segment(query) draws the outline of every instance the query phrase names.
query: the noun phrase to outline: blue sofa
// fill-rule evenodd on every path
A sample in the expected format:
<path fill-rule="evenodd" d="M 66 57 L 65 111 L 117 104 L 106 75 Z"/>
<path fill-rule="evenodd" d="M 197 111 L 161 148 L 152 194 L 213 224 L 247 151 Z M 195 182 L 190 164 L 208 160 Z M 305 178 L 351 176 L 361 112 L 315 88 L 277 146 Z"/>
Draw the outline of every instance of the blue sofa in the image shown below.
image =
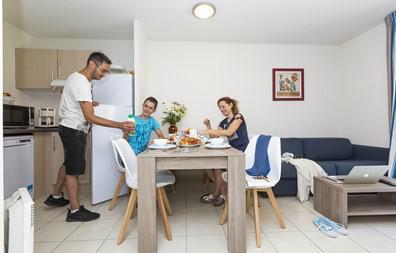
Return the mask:
<path fill-rule="evenodd" d="M 345 175 L 349 173 L 353 166 L 358 165 L 384 165 L 388 164 L 389 150 L 388 148 L 384 148 L 352 144 L 348 139 L 342 138 L 281 138 L 281 150 L 282 154 L 286 152 L 292 153 L 298 158 L 305 158 L 313 160 L 319 164 L 329 175 Z M 297 176 L 296 169 L 291 165 L 286 163 L 282 163 L 281 180 L 273 189 L 275 196 L 285 196 L 296 195 L 297 191 Z"/>

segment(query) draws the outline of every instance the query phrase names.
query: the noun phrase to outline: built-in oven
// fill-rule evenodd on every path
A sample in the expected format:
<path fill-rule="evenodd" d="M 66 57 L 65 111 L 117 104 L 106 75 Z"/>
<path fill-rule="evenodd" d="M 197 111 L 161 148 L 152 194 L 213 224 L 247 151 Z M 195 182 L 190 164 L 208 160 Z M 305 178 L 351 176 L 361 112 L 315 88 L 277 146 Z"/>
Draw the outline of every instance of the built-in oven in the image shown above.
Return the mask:
<path fill-rule="evenodd" d="M 3 107 L 3 127 L 6 128 L 24 128 L 33 127 L 34 125 L 34 107 L 23 106 L 13 105 L 4 104 Z"/>

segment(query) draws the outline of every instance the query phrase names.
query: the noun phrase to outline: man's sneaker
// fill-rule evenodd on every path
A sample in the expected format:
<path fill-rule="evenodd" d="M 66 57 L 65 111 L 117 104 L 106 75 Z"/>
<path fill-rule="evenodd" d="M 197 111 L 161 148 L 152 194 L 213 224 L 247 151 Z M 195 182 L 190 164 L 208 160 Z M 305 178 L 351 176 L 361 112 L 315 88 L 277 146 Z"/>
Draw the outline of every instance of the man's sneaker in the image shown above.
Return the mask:
<path fill-rule="evenodd" d="M 69 200 L 65 199 L 63 196 L 64 195 L 62 191 L 62 196 L 61 198 L 54 198 L 52 194 L 47 198 L 44 202 L 46 205 L 51 206 L 61 207 L 69 204 Z"/>
<path fill-rule="evenodd" d="M 99 218 L 100 216 L 100 214 L 98 213 L 92 212 L 86 209 L 85 209 L 83 205 L 81 205 L 79 209 L 79 210 L 74 213 L 71 213 L 71 211 L 69 208 L 66 220 L 66 222 L 85 222 L 94 220 Z"/>

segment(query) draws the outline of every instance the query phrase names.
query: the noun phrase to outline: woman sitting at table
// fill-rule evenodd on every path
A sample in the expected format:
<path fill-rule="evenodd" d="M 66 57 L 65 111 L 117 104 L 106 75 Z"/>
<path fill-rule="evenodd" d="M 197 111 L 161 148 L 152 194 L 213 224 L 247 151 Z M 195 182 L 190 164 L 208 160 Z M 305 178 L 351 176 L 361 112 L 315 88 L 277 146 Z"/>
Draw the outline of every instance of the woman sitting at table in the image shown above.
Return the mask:
<path fill-rule="evenodd" d="M 222 97 L 217 102 L 218 107 L 222 113 L 226 118 L 221 121 L 217 129 L 211 129 L 210 119 L 204 119 L 204 123 L 208 130 L 203 130 L 201 133 L 205 135 L 209 135 L 211 137 L 227 137 L 230 145 L 235 148 L 243 152 L 246 148 L 249 142 L 247 128 L 245 120 L 241 113 L 239 111 L 237 101 L 229 97 Z M 209 178 L 213 181 L 215 185 L 213 193 L 207 193 L 200 198 L 201 202 L 206 203 L 212 203 L 215 207 L 224 204 L 226 191 L 225 184 L 221 177 L 223 170 L 219 169 L 212 169 L 207 171 Z"/>

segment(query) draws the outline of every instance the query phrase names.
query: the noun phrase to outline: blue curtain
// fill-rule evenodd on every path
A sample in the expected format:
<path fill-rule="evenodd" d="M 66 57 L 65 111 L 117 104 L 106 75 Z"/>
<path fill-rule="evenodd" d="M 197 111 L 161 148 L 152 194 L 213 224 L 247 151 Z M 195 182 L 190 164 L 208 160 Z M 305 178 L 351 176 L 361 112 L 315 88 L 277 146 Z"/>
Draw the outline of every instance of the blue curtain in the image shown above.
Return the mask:
<path fill-rule="evenodd" d="M 396 163 L 395 159 L 396 149 L 396 103 L 396 93 L 395 95 L 396 89 L 396 11 L 387 16 L 385 19 L 387 27 L 387 51 L 388 73 L 388 83 L 389 105 L 389 114 L 390 136 L 390 148 L 389 163 L 390 167 L 389 176 L 395 178 L 396 178 Z"/>

